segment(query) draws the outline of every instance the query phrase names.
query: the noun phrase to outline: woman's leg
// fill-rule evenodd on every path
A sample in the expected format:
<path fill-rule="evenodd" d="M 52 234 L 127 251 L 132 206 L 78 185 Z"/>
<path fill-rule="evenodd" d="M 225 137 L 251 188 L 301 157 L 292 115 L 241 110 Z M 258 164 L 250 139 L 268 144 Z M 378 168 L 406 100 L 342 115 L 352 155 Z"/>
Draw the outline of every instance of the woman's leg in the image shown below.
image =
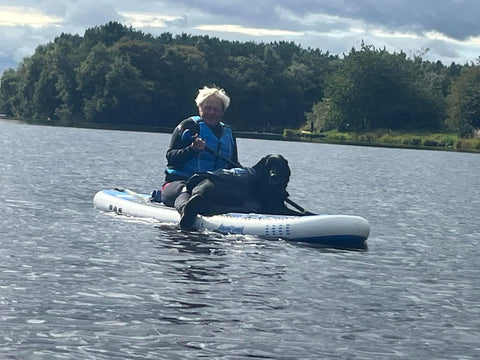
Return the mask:
<path fill-rule="evenodd" d="M 167 206 L 172 207 L 176 207 L 176 201 L 179 196 L 182 195 L 182 198 L 186 196 L 182 194 L 188 194 L 188 198 L 183 201 L 187 201 L 189 197 L 189 193 L 184 193 L 185 185 L 186 181 L 182 180 L 172 181 L 174 182 L 165 183 L 162 187 L 162 202 Z"/>

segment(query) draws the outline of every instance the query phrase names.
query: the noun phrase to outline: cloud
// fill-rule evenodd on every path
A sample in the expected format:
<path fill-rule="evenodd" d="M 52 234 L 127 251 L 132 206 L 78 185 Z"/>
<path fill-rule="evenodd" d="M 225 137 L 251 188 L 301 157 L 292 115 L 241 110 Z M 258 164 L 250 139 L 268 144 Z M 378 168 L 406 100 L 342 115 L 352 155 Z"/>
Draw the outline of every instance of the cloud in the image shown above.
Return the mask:
<path fill-rule="evenodd" d="M 333 1 L 315 0 L 221 0 L 164 0 L 160 1 L 142 0 L 17 0 L 12 5 L 0 5 L 0 42 L 2 46 L 0 57 L 0 74 L 4 71 L 6 65 L 32 54 L 37 46 L 51 42 L 63 32 L 82 35 L 86 29 L 113 21 L 117 21 L 156 36 L 164 32 L 175 34 L 209 35 L 228 40 L 268 42 L 273 41 L 293 41 L 304 47 L 318 48 L 323 51 L 341 55 L 348 52 L 353 47 L 358 48 L 362 42 L 392 51 L 404 51 L 410 56 L 421 53 L 428 48 L 425 59 L 435 61 L 463 63 L 474 60 L 480 55 L 480 23 L 477 19 L 480 9 L 480 0 L 337 0 Z"/>
<path fill-rule="evenodd" d="M 195 27 L 195 29 L 204 31 L 209 32 L 232 33 L 244 34 L 257 37 L 255 36 L 300 36 L 304 34 L 301 32 L 297 32 L 285 30 L 277 29 L 254 28 L 250 27 L 244 27 L 239 25 L 223 24 L 218 25 L 203 25 Z"/>
<path fill-rule="evenodd" d="M 308 1 L 300 0 L 293 2 L 284 0 L 279 2 L 282 7 L 301 17 L 318 14 L 328 14 L 337 16 L 341 18 L 348 18 L 379 26 L 401 31 L 409 30 L 420 33 L 430 31 L 435 31 L 443 33 L 448 36 L 460 40 L 464 40 L 473 34 L 480 35 L 478 16 L 480 12 L 480 2 L 476 0 L 360 0 L 317 1 L 313 0 Z"/>
<path fill-rule="evenodd" d="M 6 68 L 13 67 L 25 57 L 33 54 L 37 46 L 46 43 L 51 40 L 47 35 L 51 33 L 48 27 L 41 30 L 37 27 L 33 27 L 28 25 L 10 25 L 6 26 L 0 26 L 0 37 L 2 45 L 2 48 L 0 56 L 0 71 L 3 72 Z"/>
<path fill-rule="evenodd" d="M 122 20 L 121 15 L 115 10 L 114 2 L 97 0 L 93 1 L 90 0 L 86 1 L 81 1 L 75 2 L 67 8 L 65 15 L 65 22 L 71 26 L 78 26 L 85 28 L 106 24 L 110 21 L 118 21 Z"/>
<path fill-rule="evenodd" d="M 153 28 L 165 28 L 168 26 L 170 26 L 179 20 L 185 20 L 184 18 L 180 18 L 173 16 L 152 13 L 132 12 L 127 11 L 123 12 L 120 12 L 120 14 L 124 20 L 124 22 L 129 24 L 133 27 L 138 28 L 148 27 Z"/>
<path fill-rule="evenodd" d="M 61 19 L 57 17 L 45 14 L 38 10 L 33 8 L 13 6 L 6 6 L 0 5 L 0 26 L 14 27 L 20 25 L 28 25 L 32 27 L 36 27 L 59 26 L 61 22 Z"/>

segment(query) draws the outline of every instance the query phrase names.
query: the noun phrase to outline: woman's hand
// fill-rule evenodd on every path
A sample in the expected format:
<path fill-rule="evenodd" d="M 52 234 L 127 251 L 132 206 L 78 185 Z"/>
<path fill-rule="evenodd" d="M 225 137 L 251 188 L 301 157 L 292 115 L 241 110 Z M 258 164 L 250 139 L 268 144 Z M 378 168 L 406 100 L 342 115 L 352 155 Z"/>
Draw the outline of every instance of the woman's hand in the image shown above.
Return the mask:
<path fill-rule="evenodd" d="M 195 134 L 195 137 L 191 145 L 195 152 L 199 152 L 205 149 L 205 141 L 198 137 L 198 134 Z"/>

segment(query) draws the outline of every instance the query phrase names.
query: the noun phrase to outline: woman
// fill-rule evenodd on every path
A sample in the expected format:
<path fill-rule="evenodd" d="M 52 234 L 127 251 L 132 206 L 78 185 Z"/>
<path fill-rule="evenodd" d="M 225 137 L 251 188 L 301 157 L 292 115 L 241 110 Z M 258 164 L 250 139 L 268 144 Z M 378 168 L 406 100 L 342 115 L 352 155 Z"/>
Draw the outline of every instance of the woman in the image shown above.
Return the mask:
<path fill-rule="evenodd" d="M 176 208 L 182 216 L 180 224 L 182 228 L 189 228 L 194 219 L 184 219 L 183 209 L 190 196 L 185 187 L 186 181 L 189 177 L 197 173 L 232 167 L 231 165 L 212 153 L 206 150 L 207 147 L 238 164 L 238 159 L 236 139 L 231 129 L 222 122 L 223 116 L 230 103 L 230 99 L 222 88 L 204 86 L 204 88 L 199 90 L 195 101 L 198 108 L 199 115 L 183 120 L 175 129 L 172 135 L 170 146 L 166 153 L 167 163 L 165 182 L 162 188 L 162 201 L 165 205 Z"/>

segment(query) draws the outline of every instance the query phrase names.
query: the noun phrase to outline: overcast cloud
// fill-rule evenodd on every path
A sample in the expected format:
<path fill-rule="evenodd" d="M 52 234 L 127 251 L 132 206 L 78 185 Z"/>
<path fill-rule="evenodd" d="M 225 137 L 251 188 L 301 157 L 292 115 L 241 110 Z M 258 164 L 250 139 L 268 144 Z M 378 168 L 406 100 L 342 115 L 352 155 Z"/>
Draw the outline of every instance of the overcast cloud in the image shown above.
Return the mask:
<path fill-rule="evenodd" d="M 112 20 L 155 35 L 167 32 L 178 34 L 207 35 L 228 40 L 265 42 L 278 41 L 293 41 L 305 48 L 309 47 L 340 55 L 349 52 L 352 47 L 359 48 L 362 41 L 392 52 L 404 51 L 408 56 L 421 55 L 425 59 L 433 61 L 441 60 L 444 64 L 474 62 L 480 57 L 480 1 L 476 0 L 269 0 L 136 0 L 22 0 L 10 1 L 0 0 L 0 74 L 9 67 L 15 68 L 22 59 L 33 54 L 36 47 L 52 41 L 63 32 L 82 35 L 86 29 L 98 25 L 103 25 Z"/>

